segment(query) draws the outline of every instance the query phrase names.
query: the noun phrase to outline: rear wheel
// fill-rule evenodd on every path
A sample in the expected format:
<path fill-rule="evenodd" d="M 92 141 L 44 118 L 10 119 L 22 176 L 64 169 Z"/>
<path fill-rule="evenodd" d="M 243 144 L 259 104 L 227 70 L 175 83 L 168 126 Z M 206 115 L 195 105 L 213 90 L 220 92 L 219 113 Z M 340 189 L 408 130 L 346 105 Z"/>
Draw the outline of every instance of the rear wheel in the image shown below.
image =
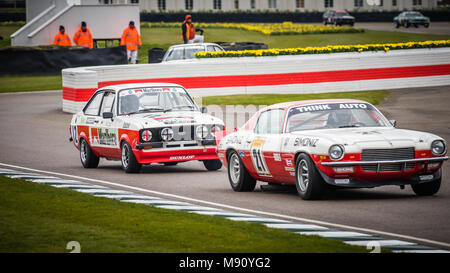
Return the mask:
<path fill-rule="evenodd" d="M 321 176 L 314 163 L 308 155 L 304 154 L 300 154 L 296 161 L 296 185 L 297 191 L 301 198 L 305 200 L 311 200 L 320 199 L 324 197 L 328 189 L 327 185 Z"/>
<path fill-rule="evenodd" d="M 135 157 L 131 147 L 130 144 L 124 141 L 122 144 L 121 151 L 121 158 L 122 166 L 126 173 L 136 173 L 140 171 L 142 164 L 138 163 Z"/>
<path fill-rule="evenodd" d="M 203 163 L 206 169 L 210 171 L 214 171 L 219 170 L 222 166 L 222 164 L 220 160 L 219 159 L 216 159 L 212 160 L 207 160 L 203 161 Z"/>
<path fill-rule="evenodd" d="M 250 175 L 244 165 L 238 154 L 233 150 L 228 157 L 228 175 L 231 187 L 233 188 L 233 190 L 238 192 L 253 191 L 256 184 L 256 180 L 252 177 Z"/>
<path fill-rule="evenodd" d="M 441 179 L 443 178 L 440 178 L 433 181 L 424 183 L 416 184 L 412 184 L 411 186 L 416 195 L 421 196 L 430 196 L 435 194 L 439 191 L 441 183 Z"/>
<path fill-rule="evenodd" d="M 97 168 L 99 163 L 100 158 L 96 156 L 85 139 L 81 139 L 80 144 L 80 159 L 82 164 L 84 168 Z"/>
<path fill-rule="evenodd" d="M 399 28 L 401 26 L 399 22 L 395 22 L 395 28 Z"/>

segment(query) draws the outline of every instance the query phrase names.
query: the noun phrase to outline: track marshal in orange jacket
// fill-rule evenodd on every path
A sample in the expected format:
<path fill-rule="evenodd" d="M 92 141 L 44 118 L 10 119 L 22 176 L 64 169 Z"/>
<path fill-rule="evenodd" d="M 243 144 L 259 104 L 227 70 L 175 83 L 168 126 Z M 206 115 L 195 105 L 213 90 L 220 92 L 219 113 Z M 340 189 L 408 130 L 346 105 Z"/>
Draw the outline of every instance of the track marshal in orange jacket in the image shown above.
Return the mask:
<path fill-rule="evenodd" d="M 53 43 L 54 45 L 65 46 L 72 46 L 71 40 L 69 36 L 65 33 L 65 29 L 64 26 L 61 25 L 59 28 L 59 33 L 54 37 L 54 41 Z"/>
<path fill-rule="evenodd" d="M 126 45 L 127 54 L 127 58 L 130 63 L 136 64 L 137 62 L 137 58 L 138 50 L 142 45 L 141 39 L 137 29 L 135 25 L 134 21 L 130 21 L 128 26 L 123 32 L 120 45 Z"/>
<path fill-rule="evenodd" d="M 81 24 L 81 28 L 76 32 L 73 39 L 76 45 L 93 49 L 93 39 L 92 35 L 85 22 L 82 22 Z"/>

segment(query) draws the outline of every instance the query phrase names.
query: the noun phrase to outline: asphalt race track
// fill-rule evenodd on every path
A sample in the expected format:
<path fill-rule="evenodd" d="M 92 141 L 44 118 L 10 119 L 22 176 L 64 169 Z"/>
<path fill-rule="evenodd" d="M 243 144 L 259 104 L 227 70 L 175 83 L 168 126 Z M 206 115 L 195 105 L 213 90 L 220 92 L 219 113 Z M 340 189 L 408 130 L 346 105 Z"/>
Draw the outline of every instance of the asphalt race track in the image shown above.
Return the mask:
<path fill-rule="evenodd" d="M 443 182 L 439 194 L 431 197 L 417 197 L 408 186 L 404 191 L 395 186 L 390 186 L 372 189 L 342 190 L 332 193 L 328 200 L 316 201 L 303 201 L 297 195 L 295 189 L 288 187 L 282 187 L 269 191 L 262 191 L 258 184 L 255 192 L 245 193 L 234 193 L 228 183 L 226 168 L 216 172 L 207 172 L 201 162 L 189 162 L 170 167 L 155 165 L 144 167 L 140 174 L 125 174 L 119 161 L 113 162 L 101 159 L 98 169 L 84 169 L 80 162 L 78 150 L 68 140 L 71 115 L 61 111 L 61 92 L 37 92 L 35 93 L 6 94 L 0 95 L 0 163 L 102 180 L 135 187 L 243 208 L 296 217 L 325 221 L 331 223 L 404 235 L 446 243 L 441 248 L 450 249 L 450 167 L 446 161 L 443 172 Z M 434 133 L 450 141 L 450 86 L 394 90 L 387 101 L 378 107 L 389 119 L 396 119 L 399 128 L 417 129 Z"/>

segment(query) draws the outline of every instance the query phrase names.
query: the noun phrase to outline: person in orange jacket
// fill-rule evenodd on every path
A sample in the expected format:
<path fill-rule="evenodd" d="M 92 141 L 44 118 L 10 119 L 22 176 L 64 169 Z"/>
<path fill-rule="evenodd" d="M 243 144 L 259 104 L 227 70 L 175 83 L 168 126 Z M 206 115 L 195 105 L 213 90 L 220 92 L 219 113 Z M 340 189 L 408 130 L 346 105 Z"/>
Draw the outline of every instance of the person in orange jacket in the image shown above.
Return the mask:
<path fill-rule="evenodd" d="M 76 45 L 93 49 L 93 39 L 92 35 L 90 31 L 87 27 L 86 22 L 83 21 L 81 24 L 81 28 L 76 32 L 73 39 Z"/>
<path fill-rule="evenodd" d="M 142 45 L 141 39 L 139 34 L 135 26 L 135 25 L 134 21 L 130 21 L 128 26 L 123 32 L 121 39 L 120 45 L 126 45 L 127 54 L 127 58 L 130 63 L 137 64 L 138 47 L 139 49 Z"/>
<path fill-rule="evenodd" d="M 53 44 L 55 45 L 64 46 L 72 46 L 71 40 L 69 36 L 66 33 L 65 35 L 65 30 L 64 26 L 61 25 L 59 28 L 59 33 L 56 35 L 55 35 Z"/>
<path fill-rule="evenodd" d="M 192 21 L 192 16 L 188 14 L 188 15 L 185 16 L 185 20 L 182 24 L 181 29 L 182 27 L 182 40 L 183 40 L 185 44 L 190 44 L 195 42 L 202 43 L 204 42 L 203 30 L 201 29 L 196 29 Z M 196 35 L 197 30 L 198 32 L 199 30 L 200 34 L 201 35 Z"/>

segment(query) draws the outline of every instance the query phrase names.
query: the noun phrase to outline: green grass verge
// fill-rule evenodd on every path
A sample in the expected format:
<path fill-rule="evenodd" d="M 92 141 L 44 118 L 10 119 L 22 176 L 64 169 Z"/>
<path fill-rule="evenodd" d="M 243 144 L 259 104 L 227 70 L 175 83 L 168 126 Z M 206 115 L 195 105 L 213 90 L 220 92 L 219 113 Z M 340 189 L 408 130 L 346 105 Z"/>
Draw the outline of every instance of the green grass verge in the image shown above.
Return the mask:
<path fill-rule="evenodd" d="M 13 92 L 33 91 L 52 90 L 62 90 L 62 76 L 58 75 L 59 76 L 4 76 L 0 77 L 0 93 Z"/>
<path fill-rule="evenodd" d="M 45 185 L 0 176 L 0 252 L 68 252 L 65 247 L 69 241 L 78 241 L 81 246 L 81 252 L 321 252 L 367 252 L 366 248 L 347 245 L 339 241 L 313 236 L 303 236 L 283 230 L 270 229 L 260 224 L 233 221 L 218 217 L 206 216 L 157 208 L 139 204 L 125 203 L 110 199 L 96 197 L 66 189 L 60 189 Z"/>
<path fill-rule="evenodd" d="M 381 90 L 379 91 L 371 91 L 349 92 L 323 93 L 313 94 L 263 94 L 241 95 L 215 96 L 207 97 L 202 97 L 202 104 L 205 105 L 269 105 L 282 102 L 319 99 L 357 99 L 366 101 L 373 104 L 378 104 L 384 101 L 384 99 L 389 95 L 389 91 Z"/>

